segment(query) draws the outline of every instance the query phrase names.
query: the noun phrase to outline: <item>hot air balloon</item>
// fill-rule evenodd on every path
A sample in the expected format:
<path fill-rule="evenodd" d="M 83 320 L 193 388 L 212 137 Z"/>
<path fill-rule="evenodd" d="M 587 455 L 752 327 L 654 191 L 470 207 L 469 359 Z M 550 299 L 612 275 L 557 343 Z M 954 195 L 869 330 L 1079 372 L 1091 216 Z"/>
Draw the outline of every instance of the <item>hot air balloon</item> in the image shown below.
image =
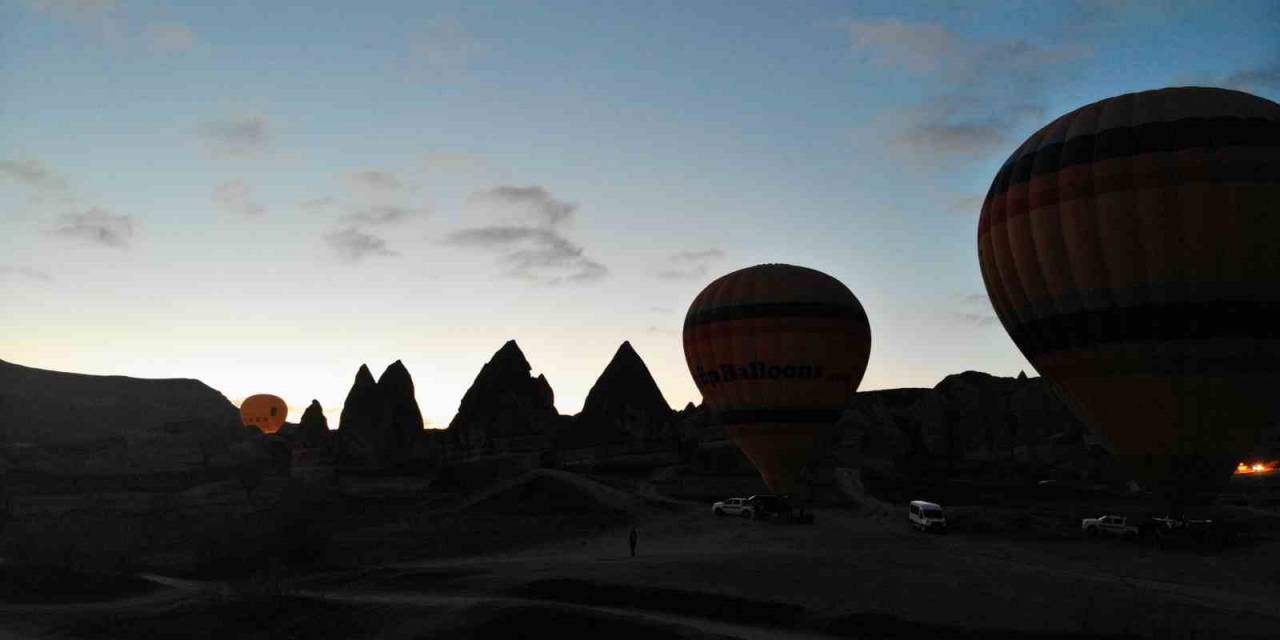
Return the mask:
<path fill-rule="evenodd" d="M 981 210 L 977 246 L 982 275 L 995 312 L 1022 353 L 1127 464 L 1175 510 L 1221 487 L 1261 429 L 1280 418 L 1280 173 L 1280 104 L 1240 91 L 1187 87 L 1132 93 L 1099 101 L 1064 115 L 1030 136 L 999 169 Z"/>
<path fill-rule="evenodd" d="M 241 403 L 240 411 L 243 425 L 257 428 L 263 432 L 269 434 L 277 432 L 283 425 L 287 417 L 288 409 L 284 400 L 276 396 L 267 394 L 257 394 L 247 398 Z"/>
<path fill-rule="evenodd" d="M 851 291 L 835 278 L 810 268 L 781 264 L 765 264 L 732 272 L 710 283 L 693 301 L 684 320 L 683 339 L 687 364 L 714 422 L 725 425 L 731 438 L 754 465 L 773 494 L 789 494 L 809 456 L 819 429 L 835 423 L 863 378 L 870 350 L 870 330 L 865 311 Z"/>

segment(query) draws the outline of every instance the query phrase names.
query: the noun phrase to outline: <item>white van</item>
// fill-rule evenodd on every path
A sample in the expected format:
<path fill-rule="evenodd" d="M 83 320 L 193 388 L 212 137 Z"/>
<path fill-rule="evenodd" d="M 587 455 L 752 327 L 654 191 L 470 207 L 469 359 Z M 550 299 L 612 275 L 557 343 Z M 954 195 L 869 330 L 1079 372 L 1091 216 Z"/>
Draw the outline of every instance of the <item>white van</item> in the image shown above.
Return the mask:
<path fill-rule="evenodd" d="M 945 532 L 947 525 L 945 516 L 941 507 L 935 503 L 918 500 L 909 502 L 909 521 L 914 529 L 921 531 L 936 531 Z"/>

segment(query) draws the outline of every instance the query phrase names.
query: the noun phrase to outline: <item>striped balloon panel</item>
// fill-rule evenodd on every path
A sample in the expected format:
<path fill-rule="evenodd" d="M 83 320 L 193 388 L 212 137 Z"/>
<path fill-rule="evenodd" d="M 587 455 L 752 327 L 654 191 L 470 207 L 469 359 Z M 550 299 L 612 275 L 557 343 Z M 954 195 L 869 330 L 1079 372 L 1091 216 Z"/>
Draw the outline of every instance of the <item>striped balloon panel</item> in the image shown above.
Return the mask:
<path fill-rule="evenodd" d="M 1259 429 L 1280 418 L 1280 395 L 1271 391 L 1280 380 L 1280 105 L 1245 93 L 1208 88 L 1180 88 L 1126 95 L 1098 102 L 1061 117 L 1029 138 L 1000 169 L 983 205 L 977 243 L 983 279 L 997 315 L 1031 364 L 1058 386 L 1077 411 L 1148 481 L 1203 482 L 1191 468 L 1223 481 L 1230 473 L 1224 461 L 1245 452 Z"/>
<path fill-rule="evenodd" d="M 787 493 L 810 451 L 818 428 L 835 422 L 863 377 L 869 353 L 870 332 L 865 313 L 853 294 L 838 281 L 818 271 L 787 265 L 761 265 L 732 273 L 711 283 L 692 303 L 684 324 L 684 347 L 690 371 L 716 423 L 726 425 L 729 434 L 758 469 L 773 492 Z"/>

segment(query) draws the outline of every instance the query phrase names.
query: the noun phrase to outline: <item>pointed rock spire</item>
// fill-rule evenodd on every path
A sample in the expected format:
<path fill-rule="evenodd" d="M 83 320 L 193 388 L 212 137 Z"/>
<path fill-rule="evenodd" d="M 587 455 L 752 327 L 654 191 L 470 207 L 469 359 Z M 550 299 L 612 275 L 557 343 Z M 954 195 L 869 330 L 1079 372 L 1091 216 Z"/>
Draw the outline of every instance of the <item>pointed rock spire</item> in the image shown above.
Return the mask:
<path fill-rule="evenodd" d="M 576 418 L 573 440 L 580 444 L 623 442 L 643 443 L 664 441 L 670 434 L 675 414 L 665 399 L 644 362 L 629 342 L 624 341 L 589 392 L 582 411 Z"/>
<path fill-rule="evenodd" d="M 385 370 L 380 379 L 375 381 L 366 364 L 361 366 L 344 404 L 339 425 L 340 456 L 345 462 L 375 466 L 381 466 L 405 460 L 418 444 L 423 430 L 423 421 L 414 393 L 414 387 L 411 376 L 401 361 L 397 360 Z"/>
<path fill-rule="evenodd" d="M 313 399 L 311 403 L 302 415 L 297 432 L 300 443 L 306 447 L 317 447 L 322 446 L 329 436 L 327 419 L 323 413 L 323 409 L 317 400 Z"/>
<path fill-rule="evenodd" d="M 554 394 L 545 376 L 532 377 L 530 364 L 514 340 L 510 340 L 501 347 L 483 367 L 461 401 L 459 409 L 448 428 L 453 446 L 467 453 L 506 450 L 514 448 L 537 448 L 530 439 L 548 436 L 559 421 L 559 415 L 554 406 Z"/>

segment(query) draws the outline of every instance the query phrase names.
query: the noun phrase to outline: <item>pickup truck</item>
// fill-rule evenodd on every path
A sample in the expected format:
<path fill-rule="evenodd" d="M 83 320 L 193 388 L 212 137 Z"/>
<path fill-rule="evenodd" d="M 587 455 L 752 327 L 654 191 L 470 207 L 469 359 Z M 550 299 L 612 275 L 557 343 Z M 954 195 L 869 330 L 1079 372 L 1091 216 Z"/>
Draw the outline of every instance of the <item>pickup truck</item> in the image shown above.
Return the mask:
<path fill-rule="evenodd" d="M 1139 527 L 1127 523 L 1127 518 L 1122 516 L 1108 515 L 1096 518 L 1086 518 L 1082 520 L 1081 526 L 1082 530 L 1086 535 L 1095 536 L 1102 534 L 1106 534 L 1129 538 L 1139 536 Z"/>

